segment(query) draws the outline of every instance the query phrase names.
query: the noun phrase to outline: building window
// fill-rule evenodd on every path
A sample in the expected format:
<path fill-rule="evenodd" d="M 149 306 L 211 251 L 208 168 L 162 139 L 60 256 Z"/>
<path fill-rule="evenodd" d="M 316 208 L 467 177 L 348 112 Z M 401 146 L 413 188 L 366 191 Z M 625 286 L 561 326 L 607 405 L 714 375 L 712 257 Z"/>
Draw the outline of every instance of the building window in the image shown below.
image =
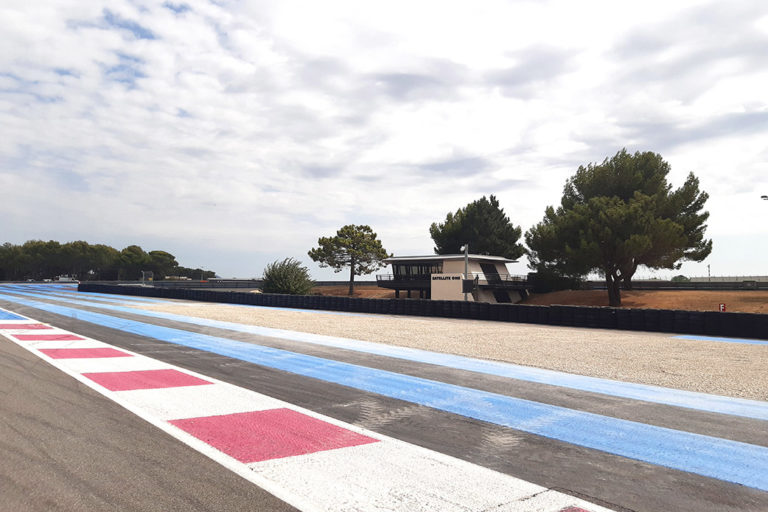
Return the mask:
<path fill-rule="evenodd" d="M 403 263 L 393 264 L 393 272 L 395 276 L 406 278 L 425 277 L 429 275 L 442 273 L 442 262 L 438 262 L 434 263 L 430 262 L 431 263 Z"/>

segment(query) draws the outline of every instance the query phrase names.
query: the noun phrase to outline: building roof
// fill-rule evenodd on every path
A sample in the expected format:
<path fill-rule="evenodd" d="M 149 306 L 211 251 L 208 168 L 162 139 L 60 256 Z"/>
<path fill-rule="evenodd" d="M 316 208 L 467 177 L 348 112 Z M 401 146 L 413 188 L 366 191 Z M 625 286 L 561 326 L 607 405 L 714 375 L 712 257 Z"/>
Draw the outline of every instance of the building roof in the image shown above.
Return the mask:
<path fill-rule="evenodd" d="M 386 263 L 397 263 L 445 261 L 450 260 L 464 260 L 465 254 L 445 254 L 443 255 L 407 256 L 390 257 L 383 260 Z M 517 260 L 510 259 L 499 256 L 469 254 L 467 259 L 475 261 L 486 261 L 510 263 L 516 263 Z"/>

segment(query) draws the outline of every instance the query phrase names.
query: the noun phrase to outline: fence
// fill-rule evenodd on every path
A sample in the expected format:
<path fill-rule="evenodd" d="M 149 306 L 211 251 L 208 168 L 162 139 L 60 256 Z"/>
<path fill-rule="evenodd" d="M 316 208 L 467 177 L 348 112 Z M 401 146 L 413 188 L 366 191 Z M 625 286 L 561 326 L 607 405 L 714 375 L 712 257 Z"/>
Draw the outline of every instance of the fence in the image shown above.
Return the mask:
<path fill-rule="evenodd" d="M 254 289 L 263 287 L 263 279 L 210 279 L 208 280 L 164 280 L 154 281 L 152 286 L 160 288 L 211 288 L 230 289 L 237 288 Z M 314 286 L 348 286 L 348 281 L 315 281 Z M 355 286 L 376 286 L 376 281 L 355 281 Z"/>
<path fill-rule="evenodd" d="M 211 302 L 277 307 L 339 311 L 378 314 L 407 315 L 526 323 L 565 326 L 660 332 L 763 339 L 768 339 L 768 315 L 747 313 L 689 311 L 553 305 L 545 306 L 417 299 L 404 300 L 394 299 L 368 299 L 332 296 L 264 294 L 220 291 L 211 289 L 181 289 L 82 283 L 78 287 L 79 291 L 193 300 Z"/>
<path fill-rule="evenodd" d="M 638 280 L 632 280 L 632 290 L 737 290 L 768 290 L 768 282 L 751 280 L 739 281 L 714 281 L 710 282 L 700 281 L 678 282 L 655 280 L 644 281 Z M 606 289 L 606 285 L 605 281 L 587 281 L 582 284 L 582 289 Z"/>

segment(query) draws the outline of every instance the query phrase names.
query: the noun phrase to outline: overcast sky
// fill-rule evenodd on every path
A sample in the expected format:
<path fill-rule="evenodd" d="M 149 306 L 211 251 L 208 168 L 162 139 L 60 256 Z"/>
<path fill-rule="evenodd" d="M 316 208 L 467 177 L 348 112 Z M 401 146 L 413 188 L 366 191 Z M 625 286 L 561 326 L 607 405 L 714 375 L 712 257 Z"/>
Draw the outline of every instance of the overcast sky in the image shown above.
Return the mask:
<path fill-rule="evenodd" d="M 764 1 L 418 1 L 253 1 L 37 0 L 33 2 L 3 2 L 0 8 L 0 191 L 0 242 L 22 243 L 30 239 L 106 243 L 119 249 L 132 244 L 172 252 L 183 266 L 212 268 L 223 277 L 259 277 L 265 264 L 279 258 L 298 257 L 318 279 L 347 278 L 320 268 L 306 256 L 319 237 L 331 235 L 344 224 L 369 224 L 394 255 L 432 254 L 428 225 L 483 195 L 495 194 L 511 220 L 525 231 L 541 220 L 546 206 L 559 203 L 564 183 L 582 163 L 599 162 L 621 149 L 659 152 L 671 165 L 670 182 L 677 188 L 692 171 L 710 195 L 708 236 L 714 240 L 714 252 L 704 263 L 686 263 L 680 272 L 638 272 L 641 276 L 704 275 L 736 275 L 768 275 L 768 202 L 759 198 L 768 191 L 768 4 Z M 528 272 L 524 261 L 509 267 L 514 272 Z"/>

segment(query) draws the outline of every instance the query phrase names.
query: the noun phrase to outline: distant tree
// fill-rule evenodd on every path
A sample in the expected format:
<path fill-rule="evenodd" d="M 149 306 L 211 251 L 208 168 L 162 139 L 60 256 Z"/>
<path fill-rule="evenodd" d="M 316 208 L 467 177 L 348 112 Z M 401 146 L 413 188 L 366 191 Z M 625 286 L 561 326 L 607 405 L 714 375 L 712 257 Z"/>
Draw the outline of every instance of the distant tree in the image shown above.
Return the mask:
<path fill-rule="evenodd" d="M 354 276 L 368 274 L 384 266 L 383 260 L 389 256 L 382 244 L 370 227 L 366 225 L 346 225 L 337 231 L 336 236 L 318 238 L 318 247 L 311 249 L 308 253 L 312 260 L 318 262 L 320 266 L 333 268 L 335 272 L 339 272 L 346 267 L 350 268 L 349 289 L 349 295 L 352 296 L 354 292 Z"/>
<path fill-rule="evenodd" d="M 650 152 L 630 154 L 623 149 L 602 163 L 579 167 L 575 175 L 566 181 L 560 207 L 547 207 L 543 220 L 525 234 L 531 269 L 574 276 L 597 272 L 605 276 L 610 306 L 621 306 L 620 288 L 623 282 L 628 289 L 638 267 L 678 269 L 683 260 L 702 261 L 712 251 L 712 242 L 703 238 L 709 213 L 701 211 L 708 197 L 705 192 L 700 192 L 698 179 L 691 173 L 681 188 L 673 191 L 666 178 L 670 168 L 660 155 Z"/>
<path fill-rule="evenodd" d="M 20 247 L 6 242 L 0 248 L 0 280 L 17 280 L 19 272 Z"/>
<path fill-rule="evenodd" d="M 690 282 L 690 278 L 684 275 L 677 275 L 671 278 L 671 282 Z"/>
<path fill-rule="evenodd" d="M 175 257 L 166 251 L 153 251 L 146 253 L 141 247 L 133 245 L 119 251 L 112 247 L 101 244 L 92 245 L 84 241 L 76 241 L 63 244 L 53 241 L 30 240 L 21 245 L 6 243 L 0 245 L 0 280 L 14 280 L 54 278 L 59 275 L 68 274 L 81 280 L 93 280 L 139 279 L 141 270 L 152 270 L 159 279 L 171 274 L 182 275 L 192 278 L 208 278 L 217 275 L 212 271 L 179 267 Z"/>
<path fill-rule="evenodd" d="M 178 263 L 173 255 L 165 251 L 157 250 L 148 252 L 149 260 L 149 267 L 147 270 L 153 271 L 155 280 L 163 280 L 167 276 L 173 274 L 175 269 L 178 267 Z"/>
<path fill-rule="evenodd" d="M 314 281 L 310 278 L 309 270 L 298 261 L 292 258 L 287 258 L 281 261 L 276 261 L 269 264 L 265 267 L 262 278 L 263 282 L 262 289 L 264 293 L 278 293 L 296 295 L 306 295 L 314 286 Z"/>
<path fill-rule="evenodd" d="M 84 278 L 94 265 L 94 255 L 90 245 L 84 241 L 76 241 L 66 243 L 61 246 L 61 261 L 68 269 L 67 273 L 73 277 L 80 279 Z"/>
<path fill-rule="evenodd" d="M 92 258 L 92 267 L 91 270 L 93 279 L 104 280 L 117 280 L 118 276 L 120 257 L 120 252 L 113 247 L 102 244 L 96 244 L 91 246 Z"/>
<path fill-rule="evenodd" d="M 150 270 L 151 262 L 151 257 L 140 246 L 132 245 L 123 249 L 120 253 L 118 278 L 125 280 L 138 280 L 141 276 L 141 270 Z"/>
<path fill-rule="evenodd" d="M 430 234 L 435 244 L 434 250 L 436 254 L 455 254 L 461 252 L 461 247 L 468 243 L 471 252 L 476 254 L 495 255 L 513 259 L 521 257 L 525 252 L 524 247 L 518 242 L 522 232 L 520 227 L 513 224 L 504 212 L 495 196 L 491 195 L 488 200 L 485 196 L 452 213 L 448 213 L 443 223 L 433 223 L 430 227 Z"/>
<path fill-rule="evenodd" d="M 61 256 L 61 244 L 56 241 L 31 240 L 24 243 L 21 247 L 18 261 L 20 273 L 14 279 L 37 279 L 52 278 L 62 274 L 68 273 L 67 265 Z"/>
<path fill-rule="evenodd" d="M 172 275 L 194 279 L 204 280 L 216 277 L 216 273 L 214 271 L 206 270 L 199 268 L 190 268 L 178 266 L 173 270 Z"/>

